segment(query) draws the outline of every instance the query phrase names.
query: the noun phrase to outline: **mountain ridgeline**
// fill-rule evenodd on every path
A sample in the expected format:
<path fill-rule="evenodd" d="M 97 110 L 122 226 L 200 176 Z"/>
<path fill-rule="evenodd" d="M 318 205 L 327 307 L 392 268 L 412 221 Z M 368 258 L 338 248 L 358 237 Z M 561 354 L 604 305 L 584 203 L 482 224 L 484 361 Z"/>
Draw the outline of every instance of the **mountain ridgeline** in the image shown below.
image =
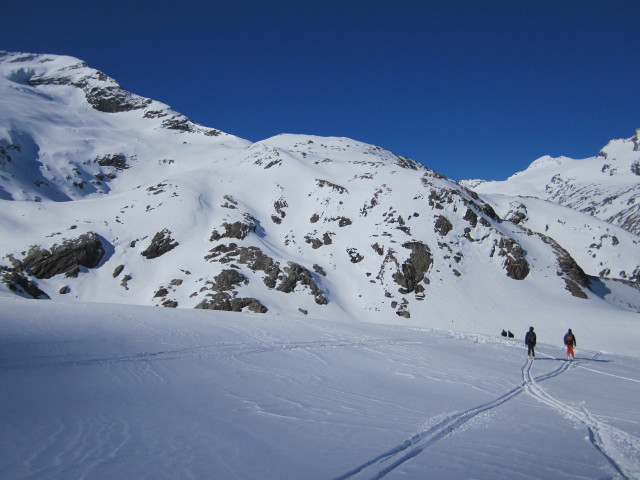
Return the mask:
<path fill-rule="evenodd" d="M 4 293 L 32 297 L 235 311 L 360 320 L 492 332 L 509 322 L 520 329 L 530 320 L 522 312 L 632 311 L 639 311 L 640 249 L 638 225 L 640 154 L 633 139 L 615 143 L 588 162 L 600 162 L 602 171 L 626 190 L 614 199 L 608 193 L 598 202 L 580 178 L 552 170 L 569 161 L 551 161 L 533 170 L 545 173 L 544 196 L 496 185 L 475 181 L 456 183 L 406 157 L 352 139 L 306 135 L 281 135 L 254 143 L 193 122 L 164 104 L 129 93 L 113 79 L 72 57 L 1 52 L 0 57 L 0 218 L 0 276 Z M 630 187 L 616 176 L 623 171 L 615 162 L 629 164 Z M 606 185 L 589 180 L 599 192 Z"/>

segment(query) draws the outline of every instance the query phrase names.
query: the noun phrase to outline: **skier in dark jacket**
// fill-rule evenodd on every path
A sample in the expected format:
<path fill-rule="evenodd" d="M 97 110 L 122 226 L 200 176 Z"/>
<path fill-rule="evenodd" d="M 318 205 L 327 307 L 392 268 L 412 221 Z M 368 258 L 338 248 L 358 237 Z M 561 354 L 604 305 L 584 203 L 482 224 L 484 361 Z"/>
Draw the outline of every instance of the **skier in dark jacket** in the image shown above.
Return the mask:
<path fill-rule="evenodd" d="M 529 331 L 526 334 L 525 339 L 525 343 L 528 348 L 528 355 L 529 359 L 534 359 L 535 357 L 535 353 L 534 349 L 537 341 L 536 334 L 533 327 L 530 327 Z"/>
<path fill-rule="evenodd" d="M 567 349 L 567 358 L 569 359 L 573 359 L 574 357 L 574 352 L 573 348 L 577 345 L 575 335 L 573 334 L 571 329 L 570 328 L 566 334 L 565 333 L 564 340 L 564 344 L 566 345 Z"/>

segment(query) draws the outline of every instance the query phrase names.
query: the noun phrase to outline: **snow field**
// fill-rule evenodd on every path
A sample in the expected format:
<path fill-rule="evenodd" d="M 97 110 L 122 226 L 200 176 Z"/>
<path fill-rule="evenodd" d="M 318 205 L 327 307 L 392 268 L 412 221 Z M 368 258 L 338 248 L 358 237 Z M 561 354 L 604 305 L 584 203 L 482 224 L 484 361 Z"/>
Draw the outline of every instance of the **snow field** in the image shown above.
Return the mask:
<path fill-rule="evenodd" d="M 528 362 L 521 341 L 409 327 L 323 320 L 116 305 L 35 301 L 0 296 L 3 320 L 0 324 L 0 404 L 5 420 L 0 426 L 0 467 L 6 479 L 67 478 L 105 479 L 114 478 L 426 478 L 639 478 L 640 419 L 640 363 L 637 358 L 578 350 L 575 362 L 567 363 L 560 347 L 541 344 L 535 362 Z"/>

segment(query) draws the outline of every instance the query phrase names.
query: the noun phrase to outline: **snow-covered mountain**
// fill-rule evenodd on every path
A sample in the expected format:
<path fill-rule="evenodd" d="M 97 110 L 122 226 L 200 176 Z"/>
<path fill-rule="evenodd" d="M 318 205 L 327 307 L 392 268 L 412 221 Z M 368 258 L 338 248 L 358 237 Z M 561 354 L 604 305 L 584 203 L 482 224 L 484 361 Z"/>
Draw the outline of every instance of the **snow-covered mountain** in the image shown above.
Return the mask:
<path fill-rule="evenodd" d="M 194 123 L 164 104 L 129 93 L 108 76 L 71 57 L 4 53 L 0 55 L 0 214 L 0 266 L 5 290 L 29 297 L 239 311 L 404 324 L 487 333 L 507 328 L 521 335 L 534 319 L 549 336 L 566 327 L 558 319 L 571 318 L 581 324 L 584 341 L 597 349 L 603 315 L 632 333 L 640 303 L 636 284 L 640 273 L 638 236 L 590 216 L 567 209 L 555 210 L 543 205 L 488 202 L 478 194 L 401 155 L 350 139 L 285 134 L 254 143 Z M 544 209 L 548 229 L 517 214 Z M 605 276 L 597 281 L 588 275 Z"/>
<path fill-rule="evenodd" d="M 480 193 L 495 193 L 544 199 L 592 215 L 614 225 L 619 226 L 637 235 L 640 234 L 640 129 L 637 129 L 632 137 L 612 140 L 594 157 L 577 160 L 565 157 L 554 158 L 546 155 L 534 161 L 526 170 L 517 173 L 504 181 L 467 180 L 462 183 Z"/>

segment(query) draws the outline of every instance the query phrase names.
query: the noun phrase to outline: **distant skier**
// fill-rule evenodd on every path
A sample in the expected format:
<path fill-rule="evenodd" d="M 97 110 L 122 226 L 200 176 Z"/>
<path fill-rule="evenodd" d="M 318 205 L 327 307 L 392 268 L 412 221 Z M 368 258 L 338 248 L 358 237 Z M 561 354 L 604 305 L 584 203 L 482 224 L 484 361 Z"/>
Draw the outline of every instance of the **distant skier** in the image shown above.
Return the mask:
<path fill-rule="evenodd" d="M 525 343 L 528 348 L 528 355 L 529 359 L 535 359 L 535 351 L 534 351 L 537 339 L 536 334 L 534 331 L 534 327 L 531 326 L 525 337 Z"/>
<path fill-rule="evenodd" d="M 571 329 L 570 328 L 566 334 L 565 333 L 564 340 L 564 344 L 566 345 L 567 349 L 567 358 L 570 359 L 574 359 L 574 351 L 573 349 L 576 345 L 576 339 L 574 334 L 573 334 Z"/>

